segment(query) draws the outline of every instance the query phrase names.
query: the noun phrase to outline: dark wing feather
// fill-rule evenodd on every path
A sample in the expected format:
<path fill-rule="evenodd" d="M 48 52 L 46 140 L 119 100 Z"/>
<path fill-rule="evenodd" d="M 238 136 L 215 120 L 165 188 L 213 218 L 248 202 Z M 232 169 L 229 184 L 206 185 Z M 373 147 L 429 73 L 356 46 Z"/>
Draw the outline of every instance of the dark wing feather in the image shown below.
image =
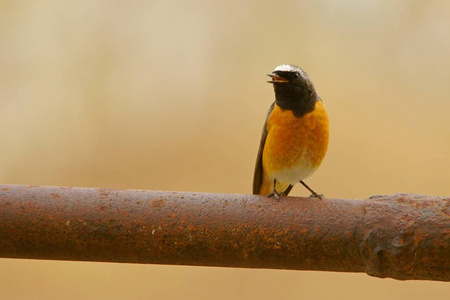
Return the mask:
<path fill-rule="evenodd" d="M 263 174 L 262 159 L 264 147 L 268 131 L 267 130 L 267 123 L 270 116 L 274 108 L 275 104 L 275 101 L 270 107 L 268 112 L 266 118 L 262 132 L 262 134 L 256 162 L 254 174 L 253 187 L 253 194 L 257 195 L 258 194 L 259 194 L 262 183 L 263 178 Z"/>

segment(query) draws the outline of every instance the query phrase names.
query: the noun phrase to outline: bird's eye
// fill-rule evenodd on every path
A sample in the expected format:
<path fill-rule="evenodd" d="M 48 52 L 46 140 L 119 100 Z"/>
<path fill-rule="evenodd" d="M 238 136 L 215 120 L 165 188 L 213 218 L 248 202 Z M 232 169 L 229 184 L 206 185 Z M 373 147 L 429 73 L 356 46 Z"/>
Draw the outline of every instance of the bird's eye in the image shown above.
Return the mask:
<path fill-rule="evenodd" d="M 293 78 L 296 79 L 298 79 L 300 75 L 300 74 L 296 72 L 296 74 L 295 72 Z"/>

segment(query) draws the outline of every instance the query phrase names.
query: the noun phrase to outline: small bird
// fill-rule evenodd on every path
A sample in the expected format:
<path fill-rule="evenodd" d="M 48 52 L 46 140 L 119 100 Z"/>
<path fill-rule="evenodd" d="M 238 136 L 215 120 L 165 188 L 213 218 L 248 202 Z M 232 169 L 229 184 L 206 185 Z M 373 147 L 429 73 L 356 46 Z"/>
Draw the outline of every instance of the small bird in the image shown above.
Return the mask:
<path fill-rule="evenodd" d="M 275 100 L 270 107 L 264 125 L 254 173 L 253 194 L 272 196 L 279 200 L 280 196 L 287 196 L 294 185 L 299 182 L 312 193 L 311 197 L 323 198 L 323 195 L 317 193 L 302 181 L 312 175 L 319 167 L 326 154 L 329 140 L 329 121 L 327 113 L 321 99 L 318 95 L 310 78 L 299 66 L 288 64 L 277 66 L 272 73 L 267 75 L 273 79 L 267 82 L 273 84 L 275 95 Z"/>

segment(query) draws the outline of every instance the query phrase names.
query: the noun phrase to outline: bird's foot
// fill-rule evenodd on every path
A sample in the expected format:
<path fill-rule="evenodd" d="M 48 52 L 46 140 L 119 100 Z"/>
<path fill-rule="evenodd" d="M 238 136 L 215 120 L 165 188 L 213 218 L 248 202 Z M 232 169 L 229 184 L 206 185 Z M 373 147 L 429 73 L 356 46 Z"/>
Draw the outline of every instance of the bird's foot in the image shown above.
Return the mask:
<path fill-rule="evenodd" d="M 302 180 L 300 180 L 300 183 L 312 193 L 310 196 L 311 197 L 319 198 L 320 199 L 324 199 L 324 195 L 323 194 L 319 194 L 317 193 L 312 189 Z"/>
<path fill-rule="evenodd" d="M 324 199 L 324 195 L 323 194 L 319 194 L 314 192 L 314 193 L 309 196 L 311 198 L 320 198 L 318 199 L 322 200 Z"/>
<path fill-rule="evenodd" d="M 267 195 L 268 198 L 273 197 L 275 197 L 277 201 L 280 201 L 280 196 L 283 194 L 280 194 L 274 190 L 274 192 Z"/>
<path fill-rule="evenodd" d="M 279 200 L 280 202 L 280 195 L 282 195 L 282 192 L 281 194 L 277 192 L 276 187 L 276 179 L 274 179 L 273 184 L 273 192 L 267 195 L 269 196 L 266 197 L 270 197 L 274 196 L 278 202 Z"/>

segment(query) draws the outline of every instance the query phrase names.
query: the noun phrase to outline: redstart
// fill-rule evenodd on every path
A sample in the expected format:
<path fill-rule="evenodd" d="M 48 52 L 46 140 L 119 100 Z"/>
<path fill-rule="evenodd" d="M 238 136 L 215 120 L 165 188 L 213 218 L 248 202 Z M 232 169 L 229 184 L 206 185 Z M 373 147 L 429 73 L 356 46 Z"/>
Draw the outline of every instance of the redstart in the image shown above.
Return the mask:
<path fill-rule="evenodd" d="M 294 65 L 287 64 L 278 66 L 270 75 L 271 80 L 267 82 L 274 84 L 275 100 L 270 107 L 264 125 L 254 173 L 253 194 L 273 196 L 278 200 L 283 195 L 287 196 L 294 185 L 299 182 L 311 192 L 313 197 L 323 197 L 308 186 L 303 180 L 312 175 L 319 167 L 326 154 L 329 140 L 329 121 L 327 113 L 321 99 L 318 95 L 310 78 L 300 67 Z"/>

